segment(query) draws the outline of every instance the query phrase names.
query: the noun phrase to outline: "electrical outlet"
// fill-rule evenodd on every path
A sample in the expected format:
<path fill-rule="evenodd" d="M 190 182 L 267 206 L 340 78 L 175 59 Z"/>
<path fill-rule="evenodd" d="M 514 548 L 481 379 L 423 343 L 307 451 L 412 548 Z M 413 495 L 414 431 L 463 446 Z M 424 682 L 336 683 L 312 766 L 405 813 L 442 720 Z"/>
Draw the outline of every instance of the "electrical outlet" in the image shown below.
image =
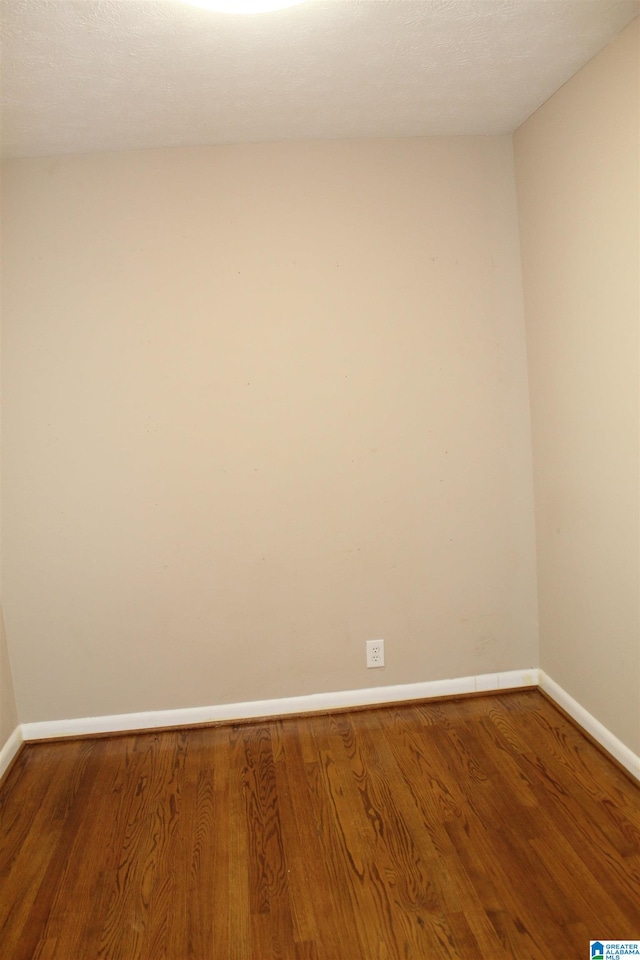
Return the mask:
<path fill-rule="evenodd" d="M 384 650 L 384 639 L 379 639 L 377 640 L 370 640 L 366 641 L 366 664 L 367 668 L 375 668 L 384 667 L 385 663 Z"/>

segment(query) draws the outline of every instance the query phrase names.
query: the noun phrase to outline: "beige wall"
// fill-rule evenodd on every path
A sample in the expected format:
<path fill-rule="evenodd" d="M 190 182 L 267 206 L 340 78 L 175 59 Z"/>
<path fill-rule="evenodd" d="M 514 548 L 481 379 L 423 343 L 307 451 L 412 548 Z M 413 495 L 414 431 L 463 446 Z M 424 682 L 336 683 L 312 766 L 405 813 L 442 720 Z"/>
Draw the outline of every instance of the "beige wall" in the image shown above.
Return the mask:
<path fill-rule="evenodd" d="M 638 24 L 637 20 L 533 115 L 514 135 L 520 218 L 533 431 L 542 668 L 634 751 L 640 751 L 639 448 L 639 237 Z"/>
<path fill-rule="evenodd" d="M 524 668 L 538 661 L 529 422 L 512 147 L 509 137 L 219 147 L 17 161 L 5 169 L 5 614 L 22 721 L 259 699 Z M 385 637 L 388 665 L 383 672 L 364 668 L 365 639 Z"/>
<path fill-rule="evenodd" d="M 18 724 L 14 690 L 11 670 L 6 640 L 2 604 L 0 600 L 0 751 L 2 749 Z M 1 312 L 1 282 L 0 284 L 0 314 Z M 0 547 L 0 559 L 3 552 Z M 1 222 L 0 224 L 0 236 L 1 234 Z"/>
<path fill-rule="evenodd" d="M 17 726 L 18 722 L 13 684 L 6 642 L 1 605 L 0 607 L 0 751 L 5 744 Z"/>

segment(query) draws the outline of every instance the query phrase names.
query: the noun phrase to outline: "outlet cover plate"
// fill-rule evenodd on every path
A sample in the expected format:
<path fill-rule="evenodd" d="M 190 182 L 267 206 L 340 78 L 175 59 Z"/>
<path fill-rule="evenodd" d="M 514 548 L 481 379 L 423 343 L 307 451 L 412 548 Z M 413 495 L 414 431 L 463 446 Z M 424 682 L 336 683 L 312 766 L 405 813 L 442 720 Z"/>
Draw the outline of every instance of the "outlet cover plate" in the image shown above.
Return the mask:
<path fill-rule="evenodd" d="M 384 639 L 378 639 L 376 640 L 366 640 L 366 662 L 367 668 L 379 668 L 384 667 L 385 663 L 384 646 Z"/>

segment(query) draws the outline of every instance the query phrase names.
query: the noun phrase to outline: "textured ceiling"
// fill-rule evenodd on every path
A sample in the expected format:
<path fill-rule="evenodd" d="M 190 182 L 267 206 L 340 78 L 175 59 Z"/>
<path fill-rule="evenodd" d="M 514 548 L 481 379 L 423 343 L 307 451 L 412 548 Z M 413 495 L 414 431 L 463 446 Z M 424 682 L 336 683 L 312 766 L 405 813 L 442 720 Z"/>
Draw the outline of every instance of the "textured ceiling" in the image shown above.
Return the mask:
<path fill-rule="evenodd" d="M 515 128 L 638 14 L 638 0 L 315 0 L 294 8 L 251 18 L 213 13 L 173 0 L 2 0 L 2 144 L 5 157 L 246 141 L 507 133 Z"/>

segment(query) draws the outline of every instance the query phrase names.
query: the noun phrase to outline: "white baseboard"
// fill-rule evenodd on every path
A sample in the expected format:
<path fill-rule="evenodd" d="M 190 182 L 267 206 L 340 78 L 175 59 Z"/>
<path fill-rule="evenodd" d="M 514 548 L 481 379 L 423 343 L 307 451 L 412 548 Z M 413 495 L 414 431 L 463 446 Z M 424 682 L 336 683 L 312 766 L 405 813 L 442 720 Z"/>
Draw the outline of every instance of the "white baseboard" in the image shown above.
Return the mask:
<path fill-rule="evenodd" d="M 460 678 L 314 694 L 304 696 L 210 706 L 50 721 L 32 722 L 21 725 L 24 741 L 152 729 L 163 727 L 191 726 L 208 723 L 287 715 L 432 698 L 538 685 L 538 670 L 528 669 Z"/>
<path fill-rule="evenodd" d="M 584 708 L 540 668 L 539 673 L 538 685 L 613 757 L 636 778 L 640 781 L 640 757 L 624 744 L 599 721 Z"/>
<path fill-rule="evenodd" d="M 4 775 L 21 746 L 24 738 L 22 729 L 19 724 L 14 730 L 0 751 L 0 778 Z"/>
<path fill-rule="evenodd" d="M 0 777 L 7 768 L 23 741 L 34 741 L 54 738 L 138 731 L 288 715 L 416 700 L 426 700 L 457 695 L 538 686 L 543 690 L 632 775 L 640 781 L 640 758 L 566 692 L 541 669 L 530 669 L 407 684 L 322 693 L 294 697 L 199 707 L 26 723 L 16 729 L 0 752 Z"/>

